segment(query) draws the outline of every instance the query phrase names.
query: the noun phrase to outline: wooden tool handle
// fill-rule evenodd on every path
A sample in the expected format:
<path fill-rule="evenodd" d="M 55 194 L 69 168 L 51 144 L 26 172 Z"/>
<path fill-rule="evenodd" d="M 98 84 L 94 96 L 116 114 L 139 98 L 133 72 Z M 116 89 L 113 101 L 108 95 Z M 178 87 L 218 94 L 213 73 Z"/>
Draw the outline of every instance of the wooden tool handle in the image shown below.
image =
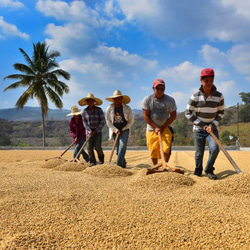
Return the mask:
<path fill-rule="evenodd" d="M 117 144 L 117 142 L 119 135 L 117 132 L 116 135 L 112 149 L 108 163 L 109 165 L 111 163 L 112 159 L 116 144 Z"/>
<path fill-rule="evenodd" d="M 221 150 L 222 150 L 225 155 L 236 171 L 237 173 L 241 173 L 242 172 L 240 168 L 237 165 L 229 154 L 223 146 L 219 140 L 211 130 L 210 134 L 216 142 Z"/>
<path fill-rule="evenodd" d="M 89 140 L 92 136 L 89 136 L 86 140 L 82 146 L 73 160 L 73 162 L 78 161 L 78 158 L 84 148 L 88 142 Z"/>
<path fill-rule="evenodd" d="M 60 156 L 61 157 L 72 147 L 75 142 L 75 140 L 73 140 L 73 141 L 68 147 Z"/>
<path fill-rule="evenodd" d="M 160 153 L 162 162 L 162 166 L 165 170 L 166 168 L 166 163 L 164 153 L 162 141 L 161 134 L 161 132 L 158 132 L 159 143 L 160 147 Z"/>

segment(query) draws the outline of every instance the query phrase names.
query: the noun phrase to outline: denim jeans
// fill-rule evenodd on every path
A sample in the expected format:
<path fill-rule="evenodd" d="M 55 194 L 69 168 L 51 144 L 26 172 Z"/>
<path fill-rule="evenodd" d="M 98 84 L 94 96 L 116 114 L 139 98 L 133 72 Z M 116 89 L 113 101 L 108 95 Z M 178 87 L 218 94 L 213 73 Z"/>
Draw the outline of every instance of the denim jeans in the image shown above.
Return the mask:
<path fill-rule="evenodd" d="M 127 146 L 129 135 L 129 129 L 128 129 L 124 131 L 119 135 L 116 148 L 117 157 L 117 161 L 116 164 L 121 167 L 125 168 L 126 166 L 126 162 L 125 157 Z M 115 140 L 116 135 L 114 132 L 113 137 Z"/>
<path fill-rule="evenodd" d="M 96 150 L 99 160 L 99 161 L 103 163 L 104 161 L 104 154 L 102 148 L 102 133 L 98 133 L 94 135 L 89 139 L 87 147 L 89 156 L 90 158 L 90 164 L 92 163 L 96 164 L 96 160 L 94 152 L 94 148 Z"/>
<path fill-rule="evenodd" d="M 82 139 L 78 141 L 76 145 L 74 150 L 74 154 L 73 157 L 75 158 L 77 154 L 86 140 L 84 139 Z M 84 149 L 81 151 L 81 153 L 82 155 L 85 160 L 86 161 L 88 162 L 89 161 L 89 157 L 87 153 L 86 153 Z"/>
<path fill-rule="evenodd" d="M 205 149 L 206 141 L 207 140 L 209 147 L 209 157 L 205 168 L 205 172 L 208 173 L 213 173 L 214 168 L 214 164 L 220 150 L 217 144 L 210 134 L 203 130 L 204 131 L 194 132 L 195 156 L 195 163 L 196 165 L 195 172 L 193 172 L 197 175 L 201 175 L 203 170 L 203 158 Z M 218 131 L 219 130 L 215 130 L 213 131 L 216 137 L 219 138 Z"/>

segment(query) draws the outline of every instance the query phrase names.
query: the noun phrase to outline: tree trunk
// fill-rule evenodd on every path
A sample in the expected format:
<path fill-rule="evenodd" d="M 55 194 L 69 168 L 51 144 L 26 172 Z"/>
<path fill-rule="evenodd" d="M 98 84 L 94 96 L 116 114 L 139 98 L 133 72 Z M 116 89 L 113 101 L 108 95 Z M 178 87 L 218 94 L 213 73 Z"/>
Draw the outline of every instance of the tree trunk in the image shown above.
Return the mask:
<path fill-rule="evenodd" d="M 42 112 L 42 124 L 43 138 L 43 147 L 45 147 L 45 117 L 43 113 L 43 110 Z"/>

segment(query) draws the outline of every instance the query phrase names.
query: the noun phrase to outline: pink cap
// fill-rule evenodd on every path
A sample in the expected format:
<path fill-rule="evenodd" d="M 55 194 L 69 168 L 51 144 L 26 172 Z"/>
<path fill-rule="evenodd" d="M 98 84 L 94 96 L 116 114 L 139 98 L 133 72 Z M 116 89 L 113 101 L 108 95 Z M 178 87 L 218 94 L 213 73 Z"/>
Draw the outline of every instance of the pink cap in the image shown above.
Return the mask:
<path fill-rule="evenodd" d="M 165 86 L 165 82 L 161 79 L 155 79 L 153 83 L 153 88 L 158 87 L 156 86 L 161 85 Z"/>

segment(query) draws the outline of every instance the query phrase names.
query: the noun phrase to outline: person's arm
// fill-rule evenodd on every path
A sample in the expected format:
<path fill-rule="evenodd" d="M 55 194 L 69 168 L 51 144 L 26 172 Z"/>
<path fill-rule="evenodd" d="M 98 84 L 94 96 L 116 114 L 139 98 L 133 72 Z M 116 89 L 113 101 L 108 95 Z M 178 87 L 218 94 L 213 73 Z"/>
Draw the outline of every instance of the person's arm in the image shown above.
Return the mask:
<path fill-rule="evenodd" d="M 224 115 L 224 99 L 223 95 L 221 95 L 220 100 L 218 105 L 218 109 L 217 114 L 215 118 L 209 125 L 212 129 L 213 130 L 218 127 L 220 121 L 223 119 Z M 207 132 L 209 132 L 208 130 Z"/>
<path fill-rule="evenodd" d="M 71 135 L 75 142 L 76 140 L 77 142 L 78 137 L 77 139 L 77 136 L 75 129 L 75 126 L 74 128 L 72 118 L 69 122 L 69 126 L 70 132 Z"/>
<path fill-rule="evenodd" d="M 173 122 L 176 118 L 177 114 L 176 115 L 176 110 L 175 110 L 171 112 L 170 111 L 170 116 L 165 123 L 161 128 L 161 132 Z"/>
<path fill-rule="evenodd" d="M 107 126 L 114 132 L 112 133 L 117 133 L 119 130 L 114 126 L 113 121 L 113 117 L 111 117 L 111 112 L 113 108 L 114 108 L 112 104 L 107 108 L 105 115 Z"/>
<path fill-rule="evenodd" d="M 199 119 L 195 114 L 194 110 L 197 104 L 197 100 L 196 102 L 195 98 L 193 94 L 189 100 L 188 104 L 186 108 L 185 115 L 188 120 L 193 124 L 200 127 L 205 129 L 205 127 L 207 124 Z"/>
<path fill-rule="evenodd" d="M 88 135 L 90 135 L 92 131 L 90 127 L 88 125 L 88 121 L 87 120 L 88 114 L 86 110 L 85 109 L 82 115 L 83 120 L 82 118 L 84 128 L 85 128 L 87 136 Z"/>
<path fill-rule="evenodd" d="M 150 117 L 150 110 L 147 110 L 143 109 L 143 117 L 146 123 L 150 125 L 154 130 L 154 131 L 157 135 L 160 130 L 159 126 L 158 128 L 157 126 L 152 120 Z"/>
<path fill-rule="evenodd" d="M 103 131 L 102 130 L 105 124 L 105 117 L 103 112 L 101 108 L 100 108 L 98 112 L 99 112 L 99 124 L 95 131 L 97 132 L 95 133 L 99 133 Z"/>

